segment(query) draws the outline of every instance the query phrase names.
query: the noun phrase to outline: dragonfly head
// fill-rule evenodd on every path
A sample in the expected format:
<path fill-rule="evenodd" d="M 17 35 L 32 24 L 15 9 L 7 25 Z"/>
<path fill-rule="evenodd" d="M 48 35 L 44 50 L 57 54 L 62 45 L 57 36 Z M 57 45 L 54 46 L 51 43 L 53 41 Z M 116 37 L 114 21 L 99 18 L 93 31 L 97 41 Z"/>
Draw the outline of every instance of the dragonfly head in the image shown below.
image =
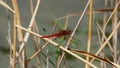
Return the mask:
<path fill-rule="evenodd" d="M 71 31 L 70 30 L 63 30 L 59 33 L 63 35 L 67 35 L 71 34 Z"/>

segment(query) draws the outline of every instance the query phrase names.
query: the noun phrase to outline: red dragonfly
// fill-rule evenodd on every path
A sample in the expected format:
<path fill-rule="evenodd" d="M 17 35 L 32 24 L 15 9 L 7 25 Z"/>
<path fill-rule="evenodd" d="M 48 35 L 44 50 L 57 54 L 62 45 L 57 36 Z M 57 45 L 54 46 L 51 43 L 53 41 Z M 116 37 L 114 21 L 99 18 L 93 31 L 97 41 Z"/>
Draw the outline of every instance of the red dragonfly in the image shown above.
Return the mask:
<path fill-rule="evenodd" d="M 61 30 L 60 32 L 47 36 L 43 36 L 39 38 L 44 38 L 57 37 L 61 37 L 62 36 L 71 34 L 71 31 L 69 30 Z"/>

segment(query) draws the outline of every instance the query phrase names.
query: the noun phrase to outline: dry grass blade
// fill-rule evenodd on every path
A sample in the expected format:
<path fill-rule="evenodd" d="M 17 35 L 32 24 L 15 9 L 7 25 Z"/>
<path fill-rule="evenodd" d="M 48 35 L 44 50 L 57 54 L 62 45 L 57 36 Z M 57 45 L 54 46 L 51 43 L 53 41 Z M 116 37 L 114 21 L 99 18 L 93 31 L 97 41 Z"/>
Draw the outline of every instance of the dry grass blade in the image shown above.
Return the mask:
<path fill-rule="evenodd" d="M 105 62 L 110 64 L 114 66 L 117 66 L 112 63 L 114 62 L 108 61 L 108 60 L 95 55 L 88 52 L 78 50 L 74 49 L 68 49 L 74 52 L 80 53 L 84 55 L 88 56 L 92 58 L 96 58 L 97 59 Z"/>
<path fill-rule="evenodd" d="M 84 55 L 88 56 L 92 58 L 97 58 L 95 59 L 101 60 L 114 66 L 115 67 L 120 68 L 120 65 L 119 65 L 108 60 L 95 55 L 87 52 L 78 50 L 72 49 L 70 49 L 71 51 L 80 53 Z"/>
<path fill-rule="evenodd" d="M 89 62 L 86 61 L 86 60 L 72 52 L 61 46 L 57 43 L 49 39 L 45 38 L 43 38 L 45 40 L 49 42 L 55 46 L 58 47 L 64 51 L 68 53 L 78 59 L 86 63 L 87 64 L 88 64 L 93 67 L 95 68 L 99 68 Z M 21 29 L 32 34 L 33 35 L 34 35 L 40 38 L 41 37 L 43 37 L 42 36 L 36 33 L 22 27 L 23 26 L 16 25 L 16 27 Z"/>

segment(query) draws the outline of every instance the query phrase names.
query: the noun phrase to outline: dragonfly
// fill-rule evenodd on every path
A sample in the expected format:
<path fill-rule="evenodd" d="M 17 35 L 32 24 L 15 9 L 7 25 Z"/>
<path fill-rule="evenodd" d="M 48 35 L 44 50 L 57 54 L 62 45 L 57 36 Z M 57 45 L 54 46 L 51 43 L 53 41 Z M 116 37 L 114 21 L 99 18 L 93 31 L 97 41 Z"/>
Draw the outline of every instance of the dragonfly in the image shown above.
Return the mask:
<path fill-rule="evenodd" d="M 48 38 L 55 37 L 59 37 L 67 35 L 70 35 L 71 33 L 71 31 L 69 30 L 61 30 L 60 32 L 52 34 L 53 35 L 43 36 L 39 38 Z"/>
<path fill-rule="evenodd" d="M 64 39 L 65 42 L 66 36 L 67 36 L 71 34 L 73 32 L 70 30 L 62 30 L 58 32 L 51 35 L 39 37 L 42 38 L 57 38 L 63 36 L 65 36 Z M 72 39 L 72 45 L 76 46 L 76 45 L 80 44 L 80 40 L 79 39 L 75 39 L 75 36 L 73 41 Z"/>

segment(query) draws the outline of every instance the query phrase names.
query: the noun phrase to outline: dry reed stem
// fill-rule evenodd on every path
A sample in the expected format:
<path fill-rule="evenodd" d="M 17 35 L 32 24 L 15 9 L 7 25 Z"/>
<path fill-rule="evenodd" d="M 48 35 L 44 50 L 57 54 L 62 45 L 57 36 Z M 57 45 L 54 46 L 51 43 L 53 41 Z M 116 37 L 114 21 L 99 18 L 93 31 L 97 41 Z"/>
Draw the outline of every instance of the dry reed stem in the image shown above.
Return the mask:
<path fill-rule="evenodd" d="M 74 36 L 76 31 L 80 25 L 81 22 L 85 14 L 85 12 L 86 12 L 89 5 L 90 1 L 88 1 L 83 12 L 76 25 L 72 33 L 71 32 L 71 36 L 70 36 L 65 48 L 67 49 L 69 46 L 73 38 L 73 36 Z M 61 58 L 60 57 L 61 60 L 58 65 L 60 65 L 61 62 L 65 55 L 65 53 L 63 51 Z M 59 68 L 59 66 L 56 67 Z"/>
<path fill-rule="evenodd" d="M 33 36 L 34 46 L 36 51 L 40 50 L 39 49 L 40 43 L 40 39 L 35 36 Z M 33 27 L 33 31 L 37 33 L 39 33 L 38 29 L 37 24 L 38 23 L 34 22 Z M 41 58 L 40 60 L 40 54 L 38 54 L 37 56 L 37 60 L 40 67 L 41 65 L 41 60 L 40 62 Z"/>
<path fill-rule="evenodd" d="M 40 3 L 40 0 L 37 0 L 37 4 L 36 5 L 35 10 L 31 19 L 30 23 L 28 27 L 28 30 L 31 30 L 32 25 L 33 27 L 34 20 L 36 16 Z M 29 37 L 30 33 L 27 32 L 25 35 L 25 36 L 21 45 L 19 46 L 21 46 L 19 52 L 20 55 L 22 51 L 25 45 L 25 44 L 27 41 Z"/>
<path fill-rule="evenodd" d="M 89 20 L 89 26 L 88 39 L 87 48 L 87 52 L 90 53 L 92 44 L 92 21 L 93 9 L 93 5 L 92 7 L 93 3 L 93 0 L 90 0 L 90 4 L 89 13 L 90 11 Z M 90 61 L 89 56 L 87 56 L 86 59 L 88 62 Z M 89 68 L 91 67 L 87 64 L 86 63 L 85 68 Z"/>
<path fill-rule="evenodd" d="M 23 25 L 21 23 L 20 14 L 18 6 L 17 0 L 12 0 L 13 6 L 15 11 L 15 15 L 16 19 L 15 17 L 17 23 L 15 24 L 19 25 Z M 17 32 L 19 38 L 18 38 L 20 42 L 23 40 L 23 33 L 21 29 L 17 29 L 18 34 Z"/>
<path fill-rule="evenodd" d="M 14 40 L 13 45 L 13 63 L 12 61 L 13 65 L 12 63 L 12 68 L 16 68 L 16 48 L 17 44 L 16 46 L 17 38 L 16 40 L 17 32 L 17 27 L 16 29 L 17 21 L 16 17 L 17 18 L 16 14 L 15 13 L 14 18 L 14 38 L 13 42 Z M 14 9 L 15 7 L 15 2 L 14 4 L 15 0 L 13 3 L 14 5 Z"/>
<path fill-rule="evenodd" d="M 45 38 L 42 38 L 45 40 L 49 42 L 55 46 L 58 47 L 64 51 L 70 54 L 79 60 L 80 60 L 86 63 L 95 68 L 99 68 L 97 67 L 89 62 L 88 62 L 84 59 L 76 54 L 67 49 L 63 47 L 57 43 L 49 39 Z M 17 25 L 16 26 L 16 27 L 21 29 L 32 34 L 33 35 L 34 35 L 40 38 L 41 37 L 43 36 L 41 35 L 40 35 L 25 28 L 21 26 Z"/>
<path fill-rule="evenodd" d="M 38 50 L 40 43 L 40 39 L 34 36 L 33 37 L 35 48 L 35 50 L 38 51 L 39 49 Z M 36 21 L 37 20 L 34 20 L 33 27 L 33 31 L 37 33 L 39 33 L 38 27 Z M 33 0 L 30 0 L 31 13 L 33 16 L 34 9 L 33 4 Z M 41 60 L 40 62 L 41 58 L 40 54 L 37 55 L 37 60 L 40 68 L 41 68 Z"/>
<path fill-rule="evenodd" d="M 7 4 L 2 0 L 0 0 L 0 4 L 11 11 L 11 12 L 15 13 L 15 11 Z"/>
<path fill-rule="evenodd" d="M 117 43 L 118 39 L 117 41 L 118 37 L 117 30 L 114 34 L 112 40 L 113 38 L 113 53 L 114 63 L 117 63 L 117 57 L 118 59 L 117 54 L 117 49 L 118 51 L 117 46 L 118 41 Z M 118 18 L 118 6 L 116 7 L 117 9 L 115 9 L 115 12 L 113 18 L 113 19 L 112 25 L 113 31 L 116 26 L 117 26 Z M 119 0 L 115 0 L 115 7 L 116 5 L 118 1 Z"/>
<path fill-rule="evenodd" d="M 49 56 L 47 56 L 46 60 L 47 64 L 46 62 L 46 68 L 49 68 Z M 49 50 L 47 48 L 46 53 L 48 55 Z"/>
<path fill-rule="evenodd" d="M 12 61 L 13 65 L 12 63 L 12 68 L 16 68 L 16 43 L 17 39 L 16 38 L 17 34 L 17 30 L 16 25 L 17 24 L 16 20 L 16 16 L 14 14 L 14 38 L 13 42 L 14 40 L 13 45 L 13 63 Z"/>
<path fill-rule="evenodd" d="M 15 11 L 15 15 L 14 16 L 16 20 L 16 24 L 13 26 L 20 25 L 21 25 L 20 14 L 18 6 L 17 0 L 12 0 L 13 6 Z M 23 68 L 27 67 L 26 63 L 25 65 L 26 58 L 25 47 L 24 49 L 21 56 L 19 54 L 20 58 L 19 56 L 20 61 L 19 59 L 20 63 L 20 66 Z M 23 40 L 23 34 L 22 30 L 18 28 L 17 31 L 19 43 L 20 42 Z M 16 28 L 15 26 L 14 28 Z M 16 36 L 16 35 L 15 34 L 15 36 Z M 15 40 L 15 42 L 16 42 L 16 41 Z"/>

